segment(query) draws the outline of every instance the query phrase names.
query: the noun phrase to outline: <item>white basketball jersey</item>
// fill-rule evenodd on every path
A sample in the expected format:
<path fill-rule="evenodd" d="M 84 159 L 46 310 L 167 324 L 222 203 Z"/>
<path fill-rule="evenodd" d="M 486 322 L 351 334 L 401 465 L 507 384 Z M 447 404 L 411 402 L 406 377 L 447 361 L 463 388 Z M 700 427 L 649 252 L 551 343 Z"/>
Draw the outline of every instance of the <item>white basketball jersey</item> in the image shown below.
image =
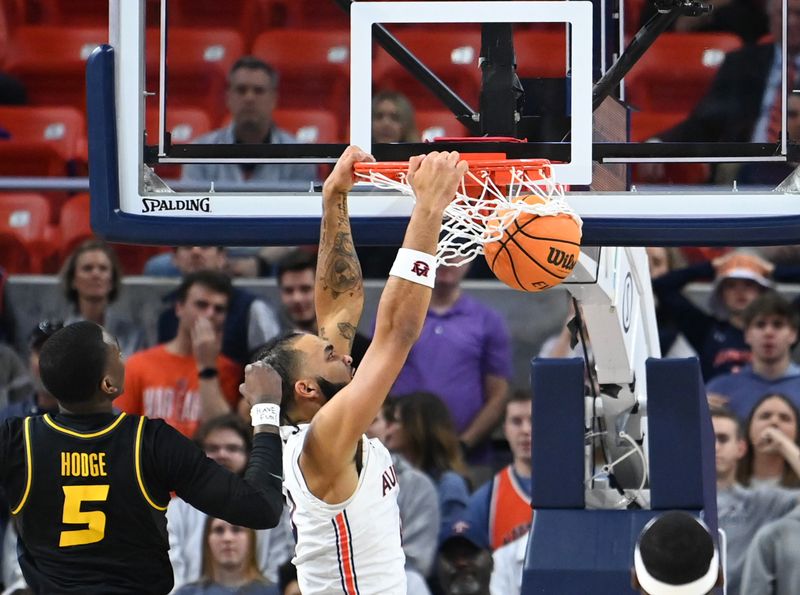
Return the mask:
<path fill-rule="evenodd" d="M 285 443 L 283 453 L 284 489 L 297 542 L 292 562 L 297 567 L 299 588 L 304 595 L 334 594 L 359 595 L 406 595 L 405 558 L 401 544 L 401 529 L 397 497 L 399 489 L 397 478 L 390 454 L 379 440 L 362 437 L 362 465 L 356 490 L 347 501 L 334 505 L 328 504 L 317 498 L 309 491 L 299 466 L 299 460 L 308 427 L 303 423 L 298 431 L 291 427 L 281 428 Z"/>

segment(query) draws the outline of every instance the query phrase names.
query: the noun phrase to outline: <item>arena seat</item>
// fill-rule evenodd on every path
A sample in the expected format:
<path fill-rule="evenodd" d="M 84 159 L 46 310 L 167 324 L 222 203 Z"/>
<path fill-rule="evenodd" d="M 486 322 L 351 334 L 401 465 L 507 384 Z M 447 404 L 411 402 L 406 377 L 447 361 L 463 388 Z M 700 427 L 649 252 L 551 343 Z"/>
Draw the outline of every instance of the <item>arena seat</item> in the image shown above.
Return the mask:
<path fill-rule="evenodd" d="M 427 141 L 437 137 L 458 137 L 469 136 L 469 132 L 455 117 L 449 110 L 424 110 L 416 112 L 415 117 L 417 128 L 423 141 Z"/>
<path fill-rule="evenodd" d="M 283 24 L 286 19 L 286 2 L 282 0 L 227 0 L 223 2 L 216 0 L 170 0 L 170 24 L 175 26 L 200 29 L 205 28 L 212 29 L 227 28 L 237 30 L 243 37 L 247 48 L 251 47 L 253 41 L 258 34 Z"/>
<path fill-rule="evenodd" d="M 44 24 L 79 26 L 87 26 L 108 27 L 109 5 L 109 0 L 38 0 L 30 4 L 37 5 L 38 21 Z M 148 24 L 157 24 L 159 20 L 160 8 L 160 0 L 147 0 L 146 5 Z"/>
<path fill-rule="evenodd" d="M 9 134 L 10 138 L 0 140 L 0 175 L 19 176 L 65 176 L 78 173 L 79 166 L 86 162 L 85 122 L 82 113 L 73 107 L 50 107 L 0 106 L 0 129 Z"/>
<path fill-rule="evenodd" d="M 435 27 L 416 27 L 396 31 L 395 37 L 406 47 L 424 64 L 456 93 L 470 105 L 477 106 L 480 84 L 481 72 L 478 66 L 478 59 L 480 52 L 481 38 L 479 29 L 465 24 L 460 30 L 447 29 L 443 30 Z M 437 97 L 417 81 L 393 58 L 381 48 L 376 48 L 375 53 L 373 78 L 376 88 L 398 91 L 406 95 L 417 109 L 442 109 L 443 105 Z"/>
<path fill-rule="evenodd" d="M 341 9 L 334 0 L 292 0 L 286 4 L 286 25 L 295 28 L 315 28 L 327 30 L 334 29 L 348 30 L 350 25 L 349 17 L 346 12 Z"/>
<path fill-rule="evenodd" d="M 187 107 L 204 109 L 216 123 L 226 114 L 225 99 L 227 75 L 230 68 L 244 53 L 244 41 L 237 31 L 229 29 L 191 29 L 174 27 L 169 30 L 167 60 L 168 64 L 167 83 L 168 95 L 167 102 L 168 108 Z M 148 28 L 146 37 L 147 49 L 147 88 L 155 92 L 158 88 L 158 67 L 160 30 Z"/>
<path fill-rule="evenodd" d="M 282 29 L 267 32 L 258 36 L 253 46 L 253 54 L 275 67 L 280 72 L 280 81 L 278 107 L 284 109 L 326 109 L 338 114 L 349 114 L 349 77 L 350 49 L 349 32 L 343 31 Z"/>
<path fill-rule="evenodd" d="M 61 210 L 60 223 L 60 236 L 59 255 L 62 262 L 80 243 L 95 236 L 90 225 L 90 197 L 87 192 L 73 197 L 65 203 Z M 112 246 L 117 254 L 124 273 L 128 275 L 136 275 L 141 274 L 145 263 L 151 256 L 168 250 L 161 246 L 148 246 L 112 243 Z"/>
<path fill-rule="evenodd" d="M 1 193 L 0 198 L 0 261 L 9 273 L 41 273 L 46 271 L 56 251 L 55 232 L 49 224 L 50 216 L 50 206 L 47 198 L 40 194 L 24 193 Z"/>
<path fill-rule="evenodd" d="M 296 136 L 299 142 L 310 143 L 334 143 L 340 140 L 339 130 L 340 126 L 334 114 L 325 110 L 310 110 L 276 109 L 273 114 L 273 119 L 277 125 Z"/>
<path fill-rule="evenodd" d="M 70 105 L 84 112 L 86 98 L 85 63 L 94 48 L 108 40 L 108 28 L 67 27 L 48 25 L 25 25 L 17 28 L 11 36 L 5 70 L 21 79 L 27 90 L 29 100 L 32 105 Z"/>
<path fill-rule="evenodd" d="M 531 29 L 514 32 L 514 43 L 517 62 L 517 72 L 520 78 L 563 78 L 566 74 L 566 62 L 567 38 L 563 25 L 560 31 L 552 30 L 539 30 Z"/>
<path fill-rule="evenodd" d="M 171 144 L 184 144 L 192 141 L 199 136 L 213 129 L 211 117 L 203 110 L 196 108 L 182 108 L 168 106 L 166 112 L 167 118 L 166 127 L 171 136 Z M 151 145 L 158 145 L 158 135 L 159 115 L 156 105 L 148 105 L 146 116 L 147 143 Z M 180 165 L 160 165 L 155 168 L 157 173 L 163 178 L 176 178 L 180 176 Z"/>
<path fill-rule="evenodd" d="M 641 110 L 654 112 L 688 114 L 708 89 L 727 52 L 737 49 L 742 45 L 740 38 L 730 33 L 666 33 L 661 35 L 633 68 L 626 78 L 627 99 L 630 104 Z"/>

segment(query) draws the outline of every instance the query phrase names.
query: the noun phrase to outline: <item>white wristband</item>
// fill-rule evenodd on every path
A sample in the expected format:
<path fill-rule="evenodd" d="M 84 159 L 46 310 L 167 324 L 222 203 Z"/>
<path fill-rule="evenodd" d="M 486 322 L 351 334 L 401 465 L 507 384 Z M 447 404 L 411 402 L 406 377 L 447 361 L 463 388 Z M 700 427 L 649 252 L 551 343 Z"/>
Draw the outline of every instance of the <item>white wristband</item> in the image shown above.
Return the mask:
<path fill-rule="evenodd" d="M 436 267 L 436 256 L 430 254 L 412 249 L 400 248 L 389 274 L 406 280 L 432 288 L 434 288 Z"/>
<path fill-rule="evenodd" d="M 253 406 L 250 411 L 252 423 L 252 426 L 265 425 L 272 425 L 278 427 L 280 426 L 280 406 L 276 404 L 266 403 L 260 403 Z"/>

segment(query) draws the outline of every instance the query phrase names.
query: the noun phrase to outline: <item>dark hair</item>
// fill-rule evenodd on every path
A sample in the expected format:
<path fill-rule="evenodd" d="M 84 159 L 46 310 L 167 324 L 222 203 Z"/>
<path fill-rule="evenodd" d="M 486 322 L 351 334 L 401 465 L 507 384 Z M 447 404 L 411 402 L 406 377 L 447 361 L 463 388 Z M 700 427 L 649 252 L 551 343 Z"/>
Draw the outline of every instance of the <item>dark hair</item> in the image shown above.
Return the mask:
<path fill-rule="evenodd" d="M 279 594 L 283 595 L 287 587 L 293 582 L 297 581 L 297 572 L 296 568 L 290 560 L 278 567 L 278 578 Z"/>
<path fill-rule="evenodd" d="M 62 329 L 64 325 L 62 320 L 41 320 L 31 332 L 29 336 L 28 343 L 29 347 L 32 351 L 39 352 L 43 344 L 56 332 Z"/>
<path fill-rule="evenodd" d="M 729 408 L 722 406 L 713 406 L 709 408 L 711 418 L 719 418 L 728 419 L 734 422 L 736 427 L 736 437 L 740 439 L 744 438 L 744 431 L 740 420 L 736 414 Z"/>
<path fill-rule="evenodd" d="M 270 77 L 271 89 L 277 90 L 279 82 L 279 73 L 273 66 L 262 60 L 252 55 L 246 55 L 239 58 L 231 67 L 228 74 L 228 83 L 232 76 L 237 70 L 241 69 L 260 70 L 266 73 Z"/>
<path fill-rule="evenodd" d="M 708 573 L 715 551 L 713 538 L 706 527 L 700 523 L 698 519 L 687 512 L 679 511 L 668 511 L 651 520 L 645 527 L 640 535 L 637 546 L 647 572 L 655 579 L 673 585 L 685 585 L 699 579 Z"/>
<path fill-rule="evenodd" d="M 791 327 L 797 330 L 800 326 L 800 321 L 796 310 L 791 303 L 775 291 L 770 290 L 763 293 L 750 303 L 744 310 L 742 314 L 742 318 L 746 329 L 758 318 L 764 316 L 774 316 L 785 318 Z"/>
<path fill-rule="evenodd" d="M 294 402 L 294 385 L 299 373 L 299 366 L 303 355 L 301 351 L 294 348 L 294 344 L 298 338 L 305 335 L 306 333 L 295 331 L 288 331 L 270 340 L 259 349 L 255 359 L 267 363 L 280 375 L 282 383 L 282 396 L 280 405 L 281 411 L 281 421 L 291 423 L 288 413 Z"/>
<path fill-rule="evenodd" d="M 746 421 L 743 433 L 747 446 L 747 450 L 737 467 L 737 480 L 744 486 L 750 485 L 753 469 L 754 450 L 750 438 L 750 431 L 756 411 L 765 401 L 771 398 L 778 398 L 785 402 L 794 414 L 796 427 L 795 444 L 800 445 L 800 412 L 797 407 L 786 395 L 778 393 L 767 393 L 760 398 L 753 407 Z M 780 486 L 794 488 L 800 487 L 800 479 L 788 463 L 784 463 L 784 470 L 780 482 Z"/>
<path fill-rule="evenodd" d="M 532 394 L 530 389 L 515 389 L 508 398 L 504 410 L 504 419 L 507 415 L 508 411 L 508 405 L 511 403 L 532 403 Z"/>
<path fill-rule="evenodd" d="M 102 251 L 110 261 L 112 276 L 111 289 L 108 296 L 108 301 L 112 302 L 117 298 L 121 284 L 122 272 L 120 263 L 116 253 L 111 246 L 99 239 L 90 239 L 83 242 L 70 253 L 63 265 L 60 273 L 62 289 L 67 300 L 73 304 L 77 304 L 79 297 L 77 292 L 72 286 L 76 272 L 78 258 L 84 253 L 94 251 Z"/>
<path fill-rule="evenodd" d="M 317 262 L 316 255 L 306 250 L 300 249 L 295 249 L 288 253 L 280 259 L 276 266 L 276 278 L 280 286 L 283 275 L 288 272 L 298 272 L 310 269 L 315 272 Z"/>
<path fill-rule="evenodd" d="M 194 441 L 202 448 L 205 441 L 211 433 L 220 430 L 230 430 L 236 433 L 242 438 L 245 448 L 245 452 L 248 456 L 252 448 L 253 435 L 251 430 L 239 415 L 232 413 L 228 413 L 210 419 L 199 426 L 194 435 Z"/>
<path fill-rule="evenodd" d="M 191 287 L 195 285 L 200 285 L 214 292 L 226 295 L 230 303 L 233 292 L 233 287 L 230 278 L 225 274 L 221 272 L 212 270 L 203 270 L 191 273 L 184 276 L 175 293 L 177 303 L 184 303 Z"/>
<path fill-rule="evenodd" d="M 446 471 L 452 470 L 467 478 L 467 469 L 463 459 L 457 433 L 448 408 L 437 395 L 427 392 L 416 392 L 406 395 L 396 397 L 395 417 L 402 425 L 406 448 L 404 453 L 412 464 L 437 479 Z"/>
<path fill-rule="evenodd" d="M 108 348 L 103 338 L 103 328 L 96 324 L 88 321 L 81 321 L 67 326 L 56 332 L 43 344 L 40 354 L 40 374 L 43 385 L 60 403 L 76 403 L 90 400 L 97 392 L 105 373 Z"/>

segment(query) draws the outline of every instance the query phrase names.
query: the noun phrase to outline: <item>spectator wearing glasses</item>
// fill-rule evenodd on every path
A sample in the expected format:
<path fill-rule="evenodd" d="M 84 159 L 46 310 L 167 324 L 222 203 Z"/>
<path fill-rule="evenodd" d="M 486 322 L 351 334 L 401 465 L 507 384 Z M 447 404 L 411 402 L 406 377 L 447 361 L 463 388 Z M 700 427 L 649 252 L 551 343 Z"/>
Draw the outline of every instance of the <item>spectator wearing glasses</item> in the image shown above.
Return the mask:
<path fill-rule="evenodd" d="M 170 547 L 169 554 L 174 574 L 175 588 L 200 580 L 203 575 L 204 529 L 208 518 L 206 514 L 198 510 L 179 498 L 173 498 L 170 502 L 167 511 L 168 530 Z M 229 414 L 212 419 L 200 426 L 195 436 L 195 440 L 209 458 L 231 471 L 241 475 L 246 467 L 252 441 L 252 432 L 239 416 Z M 255 556 L 258 571 L 272 583 L 277 583 L 279 579 L 279 567 L 291 558 L 293 547 L 293 539 L 290 532 L 288 516 L 285 512 L 280 523 L 273 529 L 256 531 Z"/>
<path fill-rule="evenodd" d="M 239 386 L 242 370 L 238 364 L 221 353 L 223 330 L 232 291 L 231 280 L 222 273 L 214 271 L 200 271 L 186 276 L 177 290 L 175 313 L 179 321 L 177 334 L 172 340 L 133 355 L 126 364 L 125 389 L 115 404 L 124 411 L 153 418 L 161 418 L 188 437 L 192 437 L 202 422 L 230 412 L 237 405 L 239 398 Z"/>

